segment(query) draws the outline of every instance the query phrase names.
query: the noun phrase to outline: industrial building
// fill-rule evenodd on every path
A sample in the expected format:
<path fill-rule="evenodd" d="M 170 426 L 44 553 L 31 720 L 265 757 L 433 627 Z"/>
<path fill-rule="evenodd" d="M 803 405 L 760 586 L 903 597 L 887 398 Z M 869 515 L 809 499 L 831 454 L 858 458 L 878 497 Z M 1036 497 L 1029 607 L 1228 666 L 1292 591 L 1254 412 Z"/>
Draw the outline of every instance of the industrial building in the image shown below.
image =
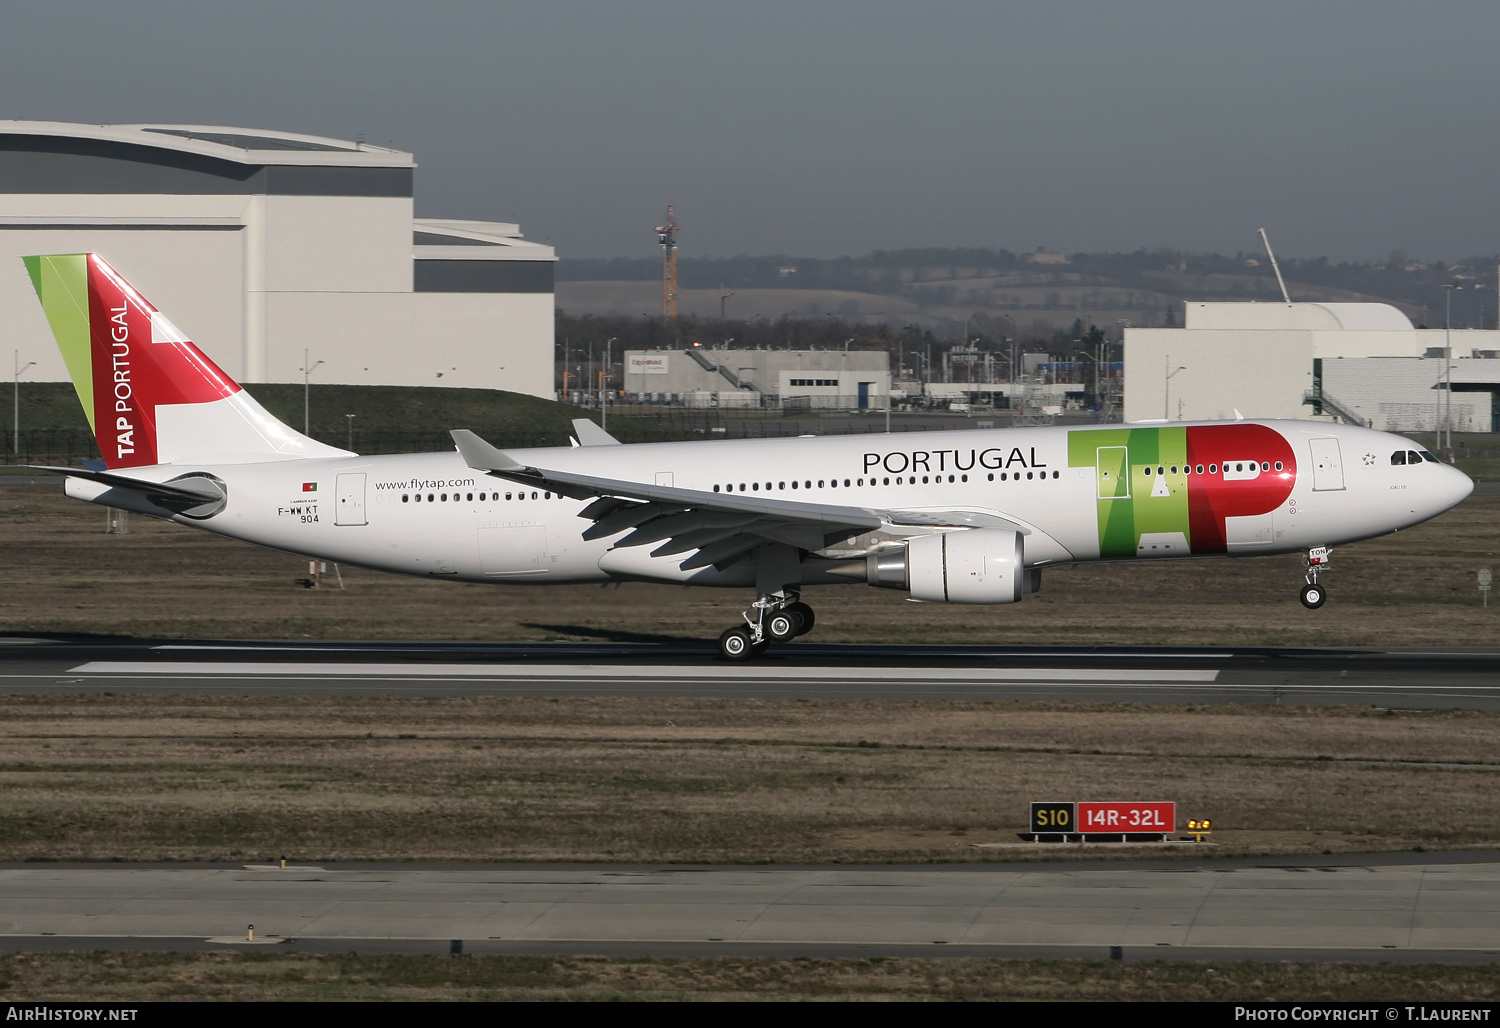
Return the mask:
<path fill-rule="evenodd" d="M 1454 431 L 1491 431 L 1495 421 L 1493 394 L 1500 391 L 1500 331 L 1417 329 L 1399 309 L 1378 303 L 1228 303 L 1188 302 L 1183 328 L 1126 328 L 1124 351 L 1124 416 L 1127 421 L 1228 419 L 1237 416 L 1264 418 L 1327 418 L 1399 432 L 1433 431 L 1448 424 L 1451 380 L 1451 424 Z M 1442 359 L 1451 339 L 1451 362 Z"/>
<path fill-rule="evenodd" d="M 302 381 L 306 366 L 315 382 L 381 385 L 440 385 L 505 389 L 541 396 L 552 396 L 554 251 L 526 240 L 515 224 L 414 218 L 414 155 L 357 141 L 226 127 L 167 125 L 92 125 L 0 120 L 0 308 L 11 314 L 19 367 L 34 362 L 27 379 L 59 381 L 68 377 L 19 257 L 39 253 L 98 252 L 195 341 L 223 370 L 244 383 Z"/>
<path fill-rule="evenodd" d="M 631 350 L 624 353 L 622 390 L 624 402 L 672 403 L 695 407 L 773 407 L 809 410 L 884 410 L 891 400 L 890 354 L 886 351 L 806 350 L 742 350 L 690 347 L 683 350 Z"/>

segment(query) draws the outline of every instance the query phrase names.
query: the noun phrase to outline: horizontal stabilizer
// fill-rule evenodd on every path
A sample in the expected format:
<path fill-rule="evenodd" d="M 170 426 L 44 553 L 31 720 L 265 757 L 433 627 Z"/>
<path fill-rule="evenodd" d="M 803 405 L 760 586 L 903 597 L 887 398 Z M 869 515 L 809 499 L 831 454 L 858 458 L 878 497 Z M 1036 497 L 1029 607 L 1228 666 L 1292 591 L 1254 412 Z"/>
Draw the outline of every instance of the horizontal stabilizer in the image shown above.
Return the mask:
<path fill-rule="evenodd" d="M 165 483 L 158 483 L 121 475 L 75 468 L 44 466 L 27 466 L 35 470 L 47 471 L 96 482 L 111 487 L 195 501 L 202 503 L 225 499 L 224 489 L 210 479 L 202 477 L 181 478 Z"/>
<path fill-rule="evenodd" d="M 209 518 L 223 510 L 228 500 L 226 490 L 220 481 L 200 473 L 180 476 L 166 482 L 155 482 L 121 474 L 77 468 L 42 466 L 30 466 L 37 470 L 54 472 L 79 480 L 91 482 L 114 492 L 107 492 L 96 500 L 105 505 L 137 510 L 159 516 L 161 511 L 184 515 L 196 519 Z M 135 505 L 143 500 L 148 505 L 144 509 Z M 118 501 L 109 497 L 122 495 Z"/>

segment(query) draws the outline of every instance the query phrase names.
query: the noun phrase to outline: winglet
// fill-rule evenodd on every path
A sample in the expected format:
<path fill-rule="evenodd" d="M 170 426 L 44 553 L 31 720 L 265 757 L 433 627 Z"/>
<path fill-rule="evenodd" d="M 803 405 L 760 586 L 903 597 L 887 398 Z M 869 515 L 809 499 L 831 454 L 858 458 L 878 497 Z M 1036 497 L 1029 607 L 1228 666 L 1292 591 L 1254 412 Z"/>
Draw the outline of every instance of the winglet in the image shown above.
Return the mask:
<path fill-rule="evenodd" d="M 452 430 L 450 434 L 454 441 L 457 449 L 469 467 L 483 471 L 523 471 L 524 467 L 507 454 L 497 449 L 470 430 Z"/>
<path fill-rule="evenodd" d="M 620 441 L 603 429 L 588 419 L 573 419 L 572 423 L 579 446 L 621 445 Z"/>

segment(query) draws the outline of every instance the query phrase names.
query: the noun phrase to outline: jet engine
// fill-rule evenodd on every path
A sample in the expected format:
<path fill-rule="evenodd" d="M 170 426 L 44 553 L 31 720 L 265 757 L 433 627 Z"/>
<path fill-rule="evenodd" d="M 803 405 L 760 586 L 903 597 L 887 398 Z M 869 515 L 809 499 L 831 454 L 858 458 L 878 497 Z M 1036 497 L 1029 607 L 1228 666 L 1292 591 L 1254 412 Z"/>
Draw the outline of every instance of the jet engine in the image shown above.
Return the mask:
<path fill-rule="evenodd" d="M 1023 534 L 1016 531 L 988 529 L 971 529 L 912 537 L 900 549 L 869 555 L 864 562 L 865 579 L 870 586 L 907 590 L 917 601 L 977 604 L 1000 604 L 1020 601 L 1026 593 L 1040 591 L 1040 569 L 1028 571 L 1023 562 Z"/>

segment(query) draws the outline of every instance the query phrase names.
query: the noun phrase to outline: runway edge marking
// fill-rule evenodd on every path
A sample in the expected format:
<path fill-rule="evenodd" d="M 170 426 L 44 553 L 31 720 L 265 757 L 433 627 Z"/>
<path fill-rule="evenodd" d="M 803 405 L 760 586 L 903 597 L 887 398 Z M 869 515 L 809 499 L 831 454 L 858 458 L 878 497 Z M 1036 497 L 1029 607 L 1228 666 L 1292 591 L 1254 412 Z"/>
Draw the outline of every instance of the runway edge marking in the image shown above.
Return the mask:
<path fill-rule="evenodd" d="M 1218 681 L 1219 670 L 1172 669 L 1027 668 L 811 668 L 718 666 L 708 669 L 700 666 L 522 665 L 323 663 L 92 661 L 67 670 L 67 674 L 148 676 L 152 677 L 253 675 L 258 676 L 353 676 L 431 678 L 489 677 L 493 678 L 582 679 L 701 678 L 707 673 L 718 679 L 758 680 L 766 677 L 856 681 L 967 680 L 1006 682 L 1012 681 L 1157 682 L 1209 683 Z"/>

